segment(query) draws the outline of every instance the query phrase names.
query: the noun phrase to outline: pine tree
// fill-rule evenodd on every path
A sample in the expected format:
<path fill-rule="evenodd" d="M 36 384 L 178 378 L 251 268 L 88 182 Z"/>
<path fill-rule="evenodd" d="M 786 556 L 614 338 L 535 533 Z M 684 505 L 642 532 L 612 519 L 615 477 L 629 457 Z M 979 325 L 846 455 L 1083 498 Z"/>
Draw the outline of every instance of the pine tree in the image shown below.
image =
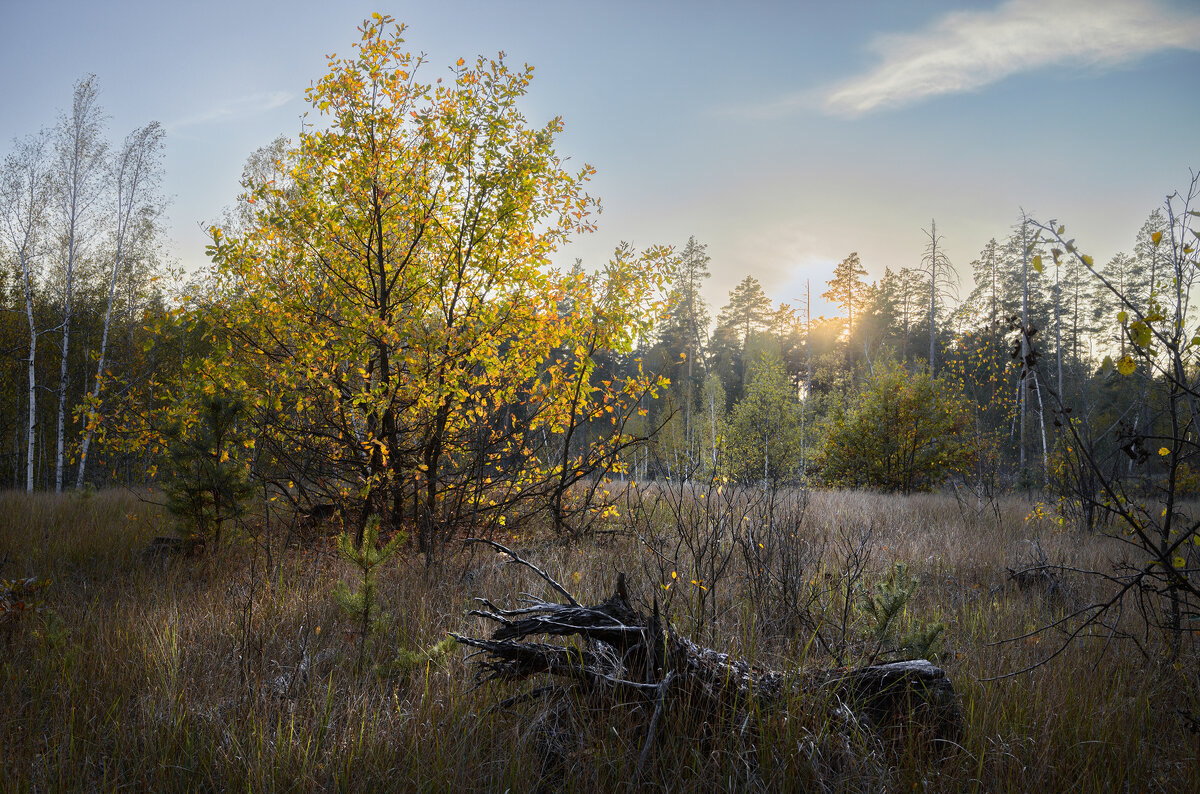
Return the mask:
<path fill-rule="evenodd" d="M 846 314 L 848 332 L 853 333 L 856 317 L 866 302 L 868 285 L 862 280 L 867 274 L 860 262 L 858 254 L 854 252 L 844 259 L 835 269 L 833 278 L 827 282 L 829 289 L 821 296 L 840 305 Z"/>
<path fill-rule="evenodd" d="M 350 533 L 342 532 L 337 539 L 338 555 L 358 568 L 359 579 L 354 589 L 341 582 L 333 592 L 335 600 L 349 618 L 354 621 L 359 641 L 357 667 L 361 671 L 364 665 L 369 637 L 381 628 L 388 616 L 381 608 L 377 585 L 377 571 L 380 566 L 395 555 L 404 539 L 402 533 L 397 533 L 380 549 L 377 542 L 380 520 L 378 515 L 371 515 L 365 524 L 361 542 L 357 546 Z"/>
<path fill-rule="evenodd" d="M 710 277 L 707 246 L 696 241 L 695 237 L 690 237 L 680 255 L 669 297 L 671 309 L 659 332 L 659 343 L 663 346 L 669 375 L 679 402 L 683 405 L 685 436 L 690 446 L 693 431 L 692 413 L 699 385 L 708 368 L 704 353 L 710 319 L 707 306 L 701 294 L 705 279 Z"/>
<path fill-rule="evenodd" d="M 901 268 L 898 272 L 886 267 L 883 277 L 868 288 L 866 301 L 860 313 L 860 336 L 869 332 L 878 342 L 892 346 L 905 361 L 909 358 L 910 338 L 918 320 L 926 314 L 926 288 L 921 274 L 913 268 Z"/>
<path fill-rule="evenodd" d="M 726 391 L 737 400 L 745 386 L 746 380 L 745 359 L 748 345 L 753 334 L 768 329 L 771 320 L 772 304 L 758 280 L 748 275 L 729 294 L 729 301 L 719 314 L 713 337 L 712 352 L 719 371 L 725 381 Z"/>
<path fill-rule="evenodd" d="M 220 545 L 223 526 L 244 514 L 246 500 L 253 494 L 248 472 L 236 455 L 243 442 L 236 425 L 244 411 L 240 402 L 221 396 L 203 398 L 198 422 L 192 428 L 176 427 L 169 442 L 172 476 L 164 488 L 169 512 L 183 520 L 183 536 L 202 543 L 212 538 L 214 545 Z"/>
<path fill-rule="evenodd" d="M 974 287 L 955 313 L 957 329 L 960 333 L 975 331 L 983 331 L 985 335 L 998 334 L 1002 319 L 1002 263 L 1000 245 L 993 237 L 985 245 L 978 258 L 971 263 Z"/>

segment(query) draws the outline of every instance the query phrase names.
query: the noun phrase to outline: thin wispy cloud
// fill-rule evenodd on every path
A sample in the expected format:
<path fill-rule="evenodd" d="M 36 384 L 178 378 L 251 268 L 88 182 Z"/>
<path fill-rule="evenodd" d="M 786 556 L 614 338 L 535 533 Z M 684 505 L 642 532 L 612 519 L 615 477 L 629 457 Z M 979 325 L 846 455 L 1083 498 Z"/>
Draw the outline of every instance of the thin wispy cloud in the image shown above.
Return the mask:
<path fill-rule="evenodd" d="M 196 114 L 170 122 L 166 125 L 169 131 L 177 131 L 186 128 L 243 118 L 276 109 L 288 103 L 296 95 L 290 92 L 278 91 L 258 93 L 229 99 L 216 106 Z"/>
<path fill-rule="evenodd" d="M 1057 65 L 1101 69 L 1126 64 L 1156 52 L 1174 49 L 1200 50 L 1200 15 L 1150 0 L 1009 0 L 991 11 L 964 11 L 947 14 L 922 31 L 879 36 L 869 45 L 881 58 L 873 70 L 827 91 L 821 105 L 827 113 L 851 117 L 878 110 L 909 105 L 931 97 L 976 90 L 1015 74 Z"/>

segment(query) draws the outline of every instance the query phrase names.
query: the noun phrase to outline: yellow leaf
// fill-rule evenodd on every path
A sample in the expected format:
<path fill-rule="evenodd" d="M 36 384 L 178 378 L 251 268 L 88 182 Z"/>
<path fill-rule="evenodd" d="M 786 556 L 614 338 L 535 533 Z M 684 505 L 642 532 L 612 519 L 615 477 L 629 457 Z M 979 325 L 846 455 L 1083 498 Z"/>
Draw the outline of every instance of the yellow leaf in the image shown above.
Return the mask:
<path fill-rule="evenodd" d="M 1031 263 L 1035 271 L 1039 273 L 1043 272 L 1043 264 L 1040 255 L 1034 257 Z"/>
<path fill-rule="evenodd" d="M 1166 447 L 1161 447 L 1158 451 L 1159 456 L 1165 456 L 1170 454 L 1170 450 Z"/>
<path fill-rule="evenodd" d="M 1120 360 L 1117 364 L 1117 368 L 1119 373 L 1126 376 L 1131 375 L 1136 369 L 1136 362 L 1127 354 L 1120 359 Z"/>
<path fill-rule="evenodd" d="M 1151 237 L 1153 243 L 1156 247 L 1160 244 L 1162 237 L 1162 231 L 1157 231 L 1152 234 Z"/>
<path fill-rule="evenodd" d="M 1175 568 L 1185 568 L 1186 562 L 1184 558 L 1180 556 L 1173 557 L 1172 563 Z"/>
<path fill-rule="evenodd" d="M 1087 267 L 1092 267 L 1094 263 L 1093 257 L 1086 255 L 1082 255 L 1081 259 Z"/>

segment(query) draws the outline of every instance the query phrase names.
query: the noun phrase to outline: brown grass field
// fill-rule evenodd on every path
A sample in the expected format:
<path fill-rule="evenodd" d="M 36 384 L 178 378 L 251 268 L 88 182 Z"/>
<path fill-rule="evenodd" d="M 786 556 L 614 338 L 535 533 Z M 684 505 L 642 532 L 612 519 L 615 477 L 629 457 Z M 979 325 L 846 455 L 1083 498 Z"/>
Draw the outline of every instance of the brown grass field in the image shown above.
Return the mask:
<path fill-rule="evenodd" d="M 961 695 L 963 730 L 955 742 L 885 742 L 829 724 L 811 703 L 791 702 L 784 712 L 761 713 L 749 733 L 701 723 L 684 709 L 666 709 L 648 769 L 636 770 L 645 735 L 645 708 L 580 696 L 551 733 L 536 701 L 499 709 L 500 701 L 542 682 L 477 684 L 462 647 L 424 663 L 396 664 L 397 655 L 435 645 L 451 631 L 479 635 L 486 627 L 467 613 L 477 595 L 512 604 L 523 591 L 550 598 L 549 589 L 529 571 L 477 546 L 432 567 L 407 548 L 380 573 L 379 593 L 392 618 L 367 642 L 368 668 L 357 666 L 358 636 L 330 593 L 355 573 L 326 540 L 293 549 L 262 532 L 193 558 L 147 562 L 142 552 L 150 538 L 172 531 L 163 510 L 125 491 L 89 495 L 0 494 L 0 579 L 35 577 L 51 581 L 0 627 L 0 791 L 366 791 L 370 790 L 523 791 L 1200 791 L 1200 741 L 1185 716 L 1200 714 L 1196 642 L 1170 663 L 1151 632 L 1147 660 L 1129 640 L 1075 638 L 1053 659 L 1027 673 L 989 680 L 1033 665 L 1064 645 L 1063 633 L 1051 631 L 1011 642 L 1105 593 L 1096 580 L 1063 573 L 1057 590 L 1012 585 L 1005 567 L 1020 567 L 1038 541 L 1050 562 L 1103 571 L 1127 552 L 1108 537 L 1078 535 L 1034 514 L 1032 503 L 1012 497 L 976 514 L 945 494 L 905 497 L 843 492 L 794 493 L 758 537 L 777 548 L 767 567 L 789 559 L 788 580 L 806 600 L 796 607 L 754 590 L 755 571 L 733 538 L 763 516 L 750 497 L 668 504 L 649 490 L 629 489 L 608 531 L 567 543 L 552 541 L 533 527 L 504 539 L 586 601 L 604 599 L 622 570 L 636 599 L 662 598 L 677 629 L 707 645 L 776 669 L 812 669 L 863 663 L 876 651 L 863 605 L 891 564 L 902 561 L 920 583 L 899 620 L 903 631 L 932 620 L 946 626 L 937 659 Z M 1142 638 L 1142 615 L 1131 609 L 1121 616 L 1123 628 Z"/>

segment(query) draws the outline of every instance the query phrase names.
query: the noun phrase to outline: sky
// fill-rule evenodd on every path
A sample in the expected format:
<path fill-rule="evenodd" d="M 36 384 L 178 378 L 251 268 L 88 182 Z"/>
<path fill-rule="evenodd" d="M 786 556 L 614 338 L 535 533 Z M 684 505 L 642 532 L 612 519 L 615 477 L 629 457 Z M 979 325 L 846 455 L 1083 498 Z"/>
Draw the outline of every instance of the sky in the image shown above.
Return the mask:
<path fill-rule="evenodd" d="M 802 306 L 806 283 L 812 283 L 812 315 L 838 313 L 819 297 L 837 262 L 857 251 L 870 276 L 919 263 L 932 219 L 968 292 L 971 264 L 990 237 L 1005 237 L 1024 211 L 1039 219 L 1057 218 L 1098 262 L 1130 247 L 1146 216 L 1200 167 L 1200 3 L 1196 0 L 1074 0 L 713 2 L 525 0 L 407 2 L 211 0 L 205 3 L 128 0 L 0 0 L 0 155 L 14 138 L 54 124 L 81 76 L 96 74 L 113 144 L 152 119 L 165 125 L 170 252 L 188 270 L 204 268 L 205 226 L 235 201 L 245 157 L 280 134 L 296 138 L 305 112 L 304 90 L 325 72 L 327 54 L 349 54 L 363 20 L 378 11 L 408 25 L 407 45 L 428 57 L 426 80 L 442 74 L 458 59 L 504 52 L 511 65 L 533 64 L 536 74 L 522 109 L 532 125 L 563 117 L 558 153 L 598 169 L 588 191 L 603 201 L 598 230 L 562 248 L 558 262 L 600 267 L 618 243 L 683 245 L 691 234 L 708 246 L 712 274 L 706 294 L 715 314 L 736 282 L 752 274 L 774 300 Z"/>

